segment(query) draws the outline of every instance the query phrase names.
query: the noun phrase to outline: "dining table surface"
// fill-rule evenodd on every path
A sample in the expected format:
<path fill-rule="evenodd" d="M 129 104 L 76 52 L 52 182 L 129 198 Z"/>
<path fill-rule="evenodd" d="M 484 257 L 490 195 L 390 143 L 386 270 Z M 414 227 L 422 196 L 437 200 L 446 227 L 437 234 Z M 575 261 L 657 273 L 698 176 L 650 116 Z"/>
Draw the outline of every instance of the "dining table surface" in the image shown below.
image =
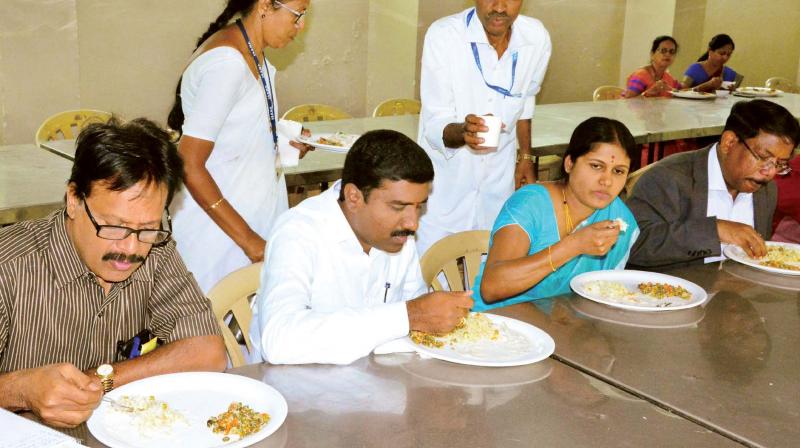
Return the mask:
<path fill-rule="evenodd" d="M 727 95 L 708 100 L 696 100 L 680 98 L 648 98 L 640 97 L 624 100 L 594 101 L 536 105 L 532 128 L 532 151 L 535 156 L 561 155 L 565 151 L 573 131 L 579 123 L 593 116 L 601 116 L 618 120 L 626 124 L 638 144 L 652 144 L 675 140 L 720 135 L 732 107 L 736 102 L 753 98 Z M 403 115 L 398 116 L 353 118 L 302 123 L 314 134 L 340 132 L 359 135 L 374 129 L 391 129 L 402 133 L 416 141 L 418 136 L 419 115 Z M 313 185 L 337 180 L 340 176 L 346 154 L 318 149 L 307 154 L 296 167 L 285 167 L 286 186 Z M 779 96 L 763 98 L 784 106 L 796 117 L 800 117 L 800 94 L 783 93 Z M 71 160 L 74 156 L 74 140 L 42 142 L 42 148 Z"/>
<path fill-rule="evenodd" d="M 253 364 L 230 369 L 226 373 L 246 376 L 270 385 L 287 399 L 288 418 L 277 432 L 253 446 L 259 447 L 446 446 L 475 447 L 549 446 L 636 447 L 647 446 L 714 447 L 720 446 L 777 447 L 795 446 L 800 438 L 800 383 L 797 379 L 800 363 L 800 276 L 774 274 L 729 260 L 665 271 L 669 275 L 695 283 L 706 291 L 709 299 L 694 308 L 653 312 L 627 311 L 570 294 L 494 309 L 492 313 L 520 320 L 547 332 L 555 340 L 555 352 L 547 359 L 528 365 L 509 367 L 482 367 L 448 362 L 414 353 L 371 354 L 348 365 L 287 365 Z M 66 433 L 84 440 L 90 446 L 102 446 L 83 425 Z"/>

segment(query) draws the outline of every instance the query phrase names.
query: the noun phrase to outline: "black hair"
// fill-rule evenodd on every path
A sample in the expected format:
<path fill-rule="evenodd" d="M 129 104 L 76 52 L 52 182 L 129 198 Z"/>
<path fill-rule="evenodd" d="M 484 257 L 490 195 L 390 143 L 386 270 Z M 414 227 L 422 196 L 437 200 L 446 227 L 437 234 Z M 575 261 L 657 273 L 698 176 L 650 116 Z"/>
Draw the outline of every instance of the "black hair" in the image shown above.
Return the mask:
<path fill-rule="evenodd" d="M 94 123 L 86 127 L 77 137 L 74 163 L 71 172 L 69 183 L 74 185 L 74 193 L 80 198 L 89 197 L 95 182 L 105 182 L 105 187 L 113 191 L 123 191 L 142 181 L 166 185 L 168 189 L 167 206 L 171 201 L 172 197 L 183 181 L 183 163 L 171 138 L 170 134 L 155 123 L 145 118 L 139 118 L 122 124 L 115 116 L 106 123 Z"/>
<path fill-rule="evenodd" d="M 734 104 L 728 117 L 723 131 L 732 131 L 738 138 L 747 139 L 757 136 L 760 131 L 790 140 L 795 148 L 800 142 L 800 125 L 797 120 L 785 107 L 770 101 L 758 99 L 749 101 L 741 101 Z"/>
<path fill-rule="evenodd" d="M 639 168 L 640 160 L 640 150 L 632 135 L 625 125 L 619 121 L 603 117 L 591 117 L 578 125 L 572 134 L 562 162 L 562 177 L 568 180 L 569 176 L 564 167 L 564 163 L 568 155 L 574 164 L 580 157 L 591 151 L 597 143 L 617 143 L 624 149 L 630 160 L 630 173 Z"/>
<path fill-rule="evenodd" d="M 208 38 L 218 31 L 226 26 L 237 15 L 244 16 L 248 15 L 255 6 L 258 0 L 228 0 L 226 6 L 222 12 L 209 26 L 205 33 L 198 39 L 195 50 L 201 46 Z M 182 133 L 182 128 L 185 118 L 182 107 L 182 103 L 180 95 L 181 87 L 181 79 L 180 77 L 175 90 L 175 100 L 167 120 L 167 125 L 179 135 Z M 278 6 L 273 4 L 273 7 L 278 8 Z"/>
<path fill-rule="evenodd" d="M 679 47 L 677 41 L 672 37 L 667 35 L 663 35 L 655 38 L 652 44 L 651 49 L 651 53 L 654 53 L 658 48 L 660 44 L 664 41 L 671 41 L 675 46 L 676 53 Z"/>
<path fill-rule="evenodd" d="M 419 184 L 431 182 L 434 176 L 434 172 L 432 162 L 424 150 L 415 142 L 403 134 L 392 130 L 374 130 L 364 134 L 356 141 L 348 152 L 343 168 L 339 201 L 344 201 L 344 185 L 353 184 L 363 193 L 366 202 L 372 189 L 380 187 L 381 182 L 385 180 L 394 181 L 406 181 Z"/>
<path fill-rule="evenodd" d="M 732 50 L 736 48 L 734 42 L 730 36 L 726 34 L 718 34 L 711 38 L 708 44 L 708 50 L 700 56 L 697 61 L 699 62 L 704 61 L 708 59 L 708 51 L 711 50 L 717 50 L 727 45 L 731 45 Z"/>

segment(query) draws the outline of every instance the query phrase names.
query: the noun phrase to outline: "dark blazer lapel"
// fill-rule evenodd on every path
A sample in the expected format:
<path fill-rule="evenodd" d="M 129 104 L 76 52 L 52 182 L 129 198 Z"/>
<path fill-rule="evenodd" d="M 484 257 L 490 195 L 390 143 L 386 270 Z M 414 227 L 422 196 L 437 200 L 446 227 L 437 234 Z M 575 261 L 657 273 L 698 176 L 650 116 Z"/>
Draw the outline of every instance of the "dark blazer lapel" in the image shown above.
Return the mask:
<path fill-rule="evenodd" d="M 695 213 L 706 215 L 708 208 L 708 162 L 709 152 L 713 145 L 697 150 L 693 159 L 692 175 L 695 183 L 693 187 L 693 197 L 691 199 Z"/>

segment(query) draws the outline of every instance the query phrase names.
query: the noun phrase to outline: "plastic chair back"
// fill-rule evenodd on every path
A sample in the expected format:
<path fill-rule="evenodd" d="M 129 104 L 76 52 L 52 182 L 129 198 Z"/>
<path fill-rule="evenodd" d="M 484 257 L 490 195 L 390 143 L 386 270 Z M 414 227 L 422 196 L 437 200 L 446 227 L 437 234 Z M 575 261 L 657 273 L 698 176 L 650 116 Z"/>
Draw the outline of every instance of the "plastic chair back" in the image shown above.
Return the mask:
<path fill-rule="evenodd" d="M 301 122 L 307 122 L 322 121 L 353 118 L 352 116 L 343 110 L 333 106 L 322 104 L 305 104 L 293 107 L 285 112 L 281 118 Z"/>
<path fill-rule="evenodd" d="M 417 100 L 413 99 L 393 98 L 395 99 L 388 99 L 377 105 L 373 112 L 373 117 L 408 115 L 419 114 L 421 109 L 421 102 Z"/>
<path fill-rule="evenodd" d="M 223 278 L 211 289 L 207 295 L 212 304 L 212 308 L 224 340 L 227 352 L 233 367 L 238 367 L 245 364 L 245 359 L 236 335 L 242 338 L 248 352 L 252 352 L 252 346 L 249 336 L 251 321 L 253 316 L 250 300 L 258 290 L 263 262 L 259 262 L 234 271 Z"/>
<path fill-rule="evenodd" d="M 772 77 L 767 79 L 765 84 L 767 88 L 777 89 L 789 93 L 800 93 L 800 88 L 795 84 L 787 78 L 779 77 Z"/>
<path fill-rule="evenodd" d="M 82 129 L 92 123 L 105 123 L 111 118 L 112 114 L 104 111 L 83 109 L 84 110 L 70 110 L 58 113 L 46 119 L 40 126 L 35 135 L 35 141 L 38 147 L 44 142 L 49 141 L 67 139 L 75 139 Z"/>
<path fill-rule="evenodd" d="M 476 230 L 460 232 L 446 237 L 432 245 L 420 260 L 421 268 L 424 281 L 435 290 L 463 291 L 472 289 L 482 261 L 482 256 L 488 252 L 490 232 L 485 230 Z M 440 274 L 443 274 L 447 284 L 445 289 L 440 280 Z"/>
<path fill-rule="evenodd" d="M 594 90 L 592 98 L 593 98 L 593 101 L 597 101 L 612 100 L 621 99 L 625 89 L 617 86 L 608 85 L 604 85 L 599 87 Z"/>

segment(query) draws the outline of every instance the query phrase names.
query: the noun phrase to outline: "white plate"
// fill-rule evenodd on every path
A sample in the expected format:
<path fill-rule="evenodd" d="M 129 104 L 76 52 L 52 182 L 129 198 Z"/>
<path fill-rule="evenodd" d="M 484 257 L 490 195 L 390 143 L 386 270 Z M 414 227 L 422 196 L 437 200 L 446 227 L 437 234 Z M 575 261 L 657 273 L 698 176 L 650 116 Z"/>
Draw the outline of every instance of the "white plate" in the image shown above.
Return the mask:
<path fill-rule="evenodd" d="M 601 270 L 581 274 L 573 278 L 570 283 L 571 288 L 578 294 L 590 300 L 614 307 L 637 311 L 657 312 L 677 310 L 690 308 L 700 305 L 706 301 L 707 295 L 704 289 L 692 282 L 681 278 L 659 273 L 631 270 Z M 643 282 L 666 283 L 684 288 L 690 292 L 692 297 L 687 300 L 675 297 L 660 299 L 642 294 L 637 294 L 635 298 L 638 302 L 634 302 L 627 299 L 614 299 L 597 296 L 587 291 L 584 286 L 586 283 L 595 281 L 610 281 L 622 283 L 630 292 L 638 292 L 638 284 Z"/>
<path fill-rule="evenodd" d="M 672 93 L 673 97 L 681 98 L 686 99 L 695 99 L 704 100 L 715 99 L 716 95 L 712 93 L 693 91 L 690 90 L 686 91 L 673 91 Z"/>
<path fill-rule="evenodd" d="M 721 265 L 722 269 L 734 277 L 764 286 L 789 291 L 800 291 L 800 276 L 792 275 L 783 275 L 777 276 L 772 273 L 768 272 L 730 260 L 724 261 Z"/>
<path fill-rule="evenodd" d="M 800 271 L 796 271 L 760 265 L 761 260 L 750 258 L 740 247 L 732 245 L 726 245 L 723 249 L 724 255 L 733 260 L 753 267 L 768 272 L 789 275 L 800 275 Z M 767 241 L 766 246 L 782 246 L 800 251 L 800 245 L 789 243 Z"/>
<path fill-rule="evenodd" d="M 742 94 L 742 96 L 765 97 L 776 97 L 783 93 L 781 90 L 764 87 L 740 87 L 735 90 L 735 93 Z"/>
<path fill-rule="evenodd" d="M 171 409 L 178 411 L 186 417 L 189 425 L 176 424 L 169 435 L 160 434 L 152 437 L 141 434 L 135 426 L 117 427 L 109 423 L 108 415 L 113 413 L 118 415 L 107 402 L 102 402 L 87 422 L 88 429 L 96 439 L 112 448 L 133 448 L 176 447 L 181 446 L 197 448 L 212 447 L 238 448 L 249 446 L 267 437 L 278 429 L 284 421 L 288 412 L 286 400 L 277 390 L 259 381 L 239 375 L 207 372 L 187 372 L 150 377 L 124 385 L 106 394 L 111 398 L 118 399 L 124 395 L 154 396 L 156 400 L 166 402 Z M 230 403 L 236 401 L 242 402 L 258 412 L 266 412 L 271 416 L 268 424 L 258 432 L 243 439 L 223 442 L 222 435 L 212 433 L 206 424 L 208 419 L 227 410 Z"/>
<path fill-rule="evenodd" d="M 412 343 L 418 353 L 439 359 L 460 364 L 491 367 L 517 366 L 534 363 L 547 358 L 554 352 L 555 344 L 552 338 L 545 332 L 530 324 L 511 318 L 489 314 L 485 314 L 495 325 L 500 327 L 501 340 L 493 341 L 481 341 L 468 347 L 475 350 L 471 353 L 446 345 L 440 349 Z M 510 329 L 512 336 L 520 336 L 527 340 L 529 344 L 528 348 L 523 352 L 517 352 L 501 341 Z"/>
<path fill-rule="evenodd" d="M 317 148 L 327 150 L 332 152 L 345 153 L 351 148 L 353 144 L 360 136 L 356 134 L 334 133 L 318 133 L 312 135 L 309 137 L 301 136 L 297 139 L 299 142 L 313 146 Z M 344 140 L 345 145 L 341 146 L 319 143 L 319 138 L 329 138 L 333 136 L 337 139 Z"/>
<path fill-rule="evenodd" d="M 667 313 L 645 313 L 610 307 L 581 297 L 569 301 L 570 306 L 579 313 L 597 320 L 618 325 L 641 328 L 664 329 L 669 329 L 696 326 L 703 318 L 705 314 L 705 307 L 695 307 L 688 309 L 678 310 Z"/>

